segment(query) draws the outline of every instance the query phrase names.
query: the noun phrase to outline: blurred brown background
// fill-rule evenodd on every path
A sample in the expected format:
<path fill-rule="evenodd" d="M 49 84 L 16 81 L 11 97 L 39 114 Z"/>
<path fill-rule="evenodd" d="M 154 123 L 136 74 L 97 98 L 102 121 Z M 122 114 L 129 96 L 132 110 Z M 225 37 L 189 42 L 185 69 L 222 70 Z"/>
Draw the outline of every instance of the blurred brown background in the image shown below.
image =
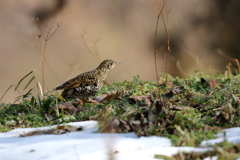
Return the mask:
<path fill-rule="evenodd" d="M 107 80 L 109 84 L 112 79 L 120 82 L 126 80 L 131 80 L 133 76 L 139 74 L 141 79 L 151 81 L 155 80 L 154 60 L 154 35 L 157 16 L 158 12 L 153 0 L 103 0 L 99 1 L 83 0 L 37 0 L 33 1 L 25 0 L 0 0 L 0 35 L 0 52 L 1 56 L 0 63 L 1 82 L 0 89 L 0 96 L 4 93 L 9 86 L 13 84 L 17 84 L 22 77 L 32 70 L 36 69 L 36 73 L 37 80 L 41 82 L 41 62 L 39 50 L 39 42 L 37 36 L 40 33 L 34 18 L 40 18 L 40 24 L 45 35 L 49 29 L 45 26 L 50 26 L 53 21 L 58 23 L 63 22 L 61 26 L 53 36 L 48 43 L 45 57 L 46 61 L 45 68 L 45 89 L 51 89 L 71 78 L 83 72 L 95 69 L 102 60 L 107 59 L 111 59 L 123 63 L 110 72 Z M 169 54 L 169 73 L 173 76 L 186 76 L 198 70 L 208 73 L 220 73 L 224 71 L 229 57 L 239 58 L 240 16 L 240 1 L 228 0 L 183 0 L 179 1 L 169 0 L 165 10 L 171 10 L 168 16 L 168 27 L 172 52 Z M 162 22 L 160 20 L 158 34 L 158 48 L 164 45 L 166 38 Z M 19 94 L 11 89 L 1 102 L 12 102 Z M 162 60 L 162 53 L 158 53 L 158 67 L 160 73 L 164 72 L 164 66 Z M 21 93 L 26 93 L 21 89 L 28 82 L 27 78 L 20 88 Z M 36 94 L 37 89 L 34 83 L 28 88 L 33 87 Z M 83 33 L 87 46 L 85 45 L 81 36 Z M 164 11 L 165 19 L 167 15 Z"/>

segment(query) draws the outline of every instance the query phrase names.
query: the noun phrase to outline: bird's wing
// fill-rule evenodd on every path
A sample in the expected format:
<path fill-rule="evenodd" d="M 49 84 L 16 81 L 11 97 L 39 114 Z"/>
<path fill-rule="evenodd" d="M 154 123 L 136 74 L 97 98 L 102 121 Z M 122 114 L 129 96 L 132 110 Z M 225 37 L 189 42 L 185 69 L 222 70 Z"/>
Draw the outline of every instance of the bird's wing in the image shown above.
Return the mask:
<path fill-rule="evenodd" d="M 98 81 L 96 77 L 96 76 L 92 75 L 94 74 L 89 74 L 87 71 L 87 73 L 79 75 L 78 76 L 71 79 L 59 86 L 54 89 L 56 90 L 67 89 L 71 89 L 79 87 L 83 87 L 85 86 L 92 85 Z"/>

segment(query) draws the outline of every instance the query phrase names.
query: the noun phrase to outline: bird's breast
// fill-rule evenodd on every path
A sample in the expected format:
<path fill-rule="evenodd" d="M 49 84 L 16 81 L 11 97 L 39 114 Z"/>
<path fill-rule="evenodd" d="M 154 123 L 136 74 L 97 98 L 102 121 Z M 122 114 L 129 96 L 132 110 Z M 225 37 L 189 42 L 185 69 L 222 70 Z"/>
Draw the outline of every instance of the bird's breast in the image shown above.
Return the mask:
<path fill-rule="evenodd" d="M 94 95 L 101 89 L 102 85 L 102 83 L 94 83 L 90 85 L 87 85 L 75 88 L 74 90 L 74 94 L 77 95 L 90 96 Z"/>

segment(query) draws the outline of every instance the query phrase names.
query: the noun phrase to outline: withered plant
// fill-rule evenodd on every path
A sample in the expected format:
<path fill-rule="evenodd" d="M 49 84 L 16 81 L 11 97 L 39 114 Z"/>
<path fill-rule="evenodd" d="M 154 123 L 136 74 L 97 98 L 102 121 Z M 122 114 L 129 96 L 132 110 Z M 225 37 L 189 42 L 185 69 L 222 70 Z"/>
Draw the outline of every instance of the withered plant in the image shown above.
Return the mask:
<path fill-rule="evenodd" d="M 156 75 L 157 82 L 159 79 L 157 65 L 157 35 L 158 27 L 160 16 L 161 16 L 165 31 L 166 35 L 166 43 L 163 45 L 166 46 L 166 50 L 165 47 L 161 47 L 162 49 L 163 55 L 163 59 L 162 59 L 165 65 L 166 77 L 166 90 L 168 90 L 167 84 L 168 80 L 168 55 L 170 51 L 171 53 L 170 45 L 169 36 L 168 32 L 167 23 L 166 23 L 164 18 L 163 13 L 164 10 L 168 0 L 155 0 L 155 4 L 158 10 L 158 14 L 157 19 L 155 31 L 155 38 L 154 55 L 155 67 Z M 167 11 L 167 15 L 168 15 L 170 11 L 171 10 Z M 165 55 L 165 59 L 164 57 Z M 167 19 L 168 21 L 168 18 Z"/>
<path fill-rule="evenodd" d="M 45 92 L 45 68 L 44 70 L 45 57 L 47 44 L 50 39 L 55 33 L 60 26 L 61 26 L 62 22 L 60 23 L 56 23 L 54 20 L 51 24 L 49 28 L 49 26 L 45 26 L 48 28 L 47 34 L 45 36 L 44 34 L 41 27 L 39 21 L 40 23 L 40 19 L 38 18 L 36 18 L 36 22 L 37 22 L 40 33 L 40 34 L 37 35 L 39 40 L 39 51 L 41 59 L 41 64 L 42 76 L 42 80 L 43 92 Z M 44 43 L 42 46 L 41 38 L 43 38 L 44 42 Z"/>

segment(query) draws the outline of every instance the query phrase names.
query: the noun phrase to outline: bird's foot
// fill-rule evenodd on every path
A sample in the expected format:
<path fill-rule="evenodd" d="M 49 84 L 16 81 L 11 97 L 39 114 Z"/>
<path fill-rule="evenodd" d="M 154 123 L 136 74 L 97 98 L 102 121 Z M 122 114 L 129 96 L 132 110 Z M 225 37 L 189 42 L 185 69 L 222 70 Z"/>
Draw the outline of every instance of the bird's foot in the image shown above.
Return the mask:
<path fill-rule="evenodd" d="M 79 104 L 77 108 L 80 109 L 82 108 L 82 106 L 84 103 L 82 99 L 76 98 L 77 102 L 74 102 L 78 104 Z"/>
<path fill-rule="evenodd" d="M 86 98 L 84 102 L 87 103 L 100 103 L 96 101 L 89 98 L 87 98 L 87 100 Z"/>
<path fill-rule="evenodd" d="M 78 109 L 82 109 L 81 108 L 84 103 L 100 103 L 96 101 L 89 98 L 84 98 L 82 99 L 76 98 L 77 102 L 75 103 L 79 103 L 78 108 Z"/>

